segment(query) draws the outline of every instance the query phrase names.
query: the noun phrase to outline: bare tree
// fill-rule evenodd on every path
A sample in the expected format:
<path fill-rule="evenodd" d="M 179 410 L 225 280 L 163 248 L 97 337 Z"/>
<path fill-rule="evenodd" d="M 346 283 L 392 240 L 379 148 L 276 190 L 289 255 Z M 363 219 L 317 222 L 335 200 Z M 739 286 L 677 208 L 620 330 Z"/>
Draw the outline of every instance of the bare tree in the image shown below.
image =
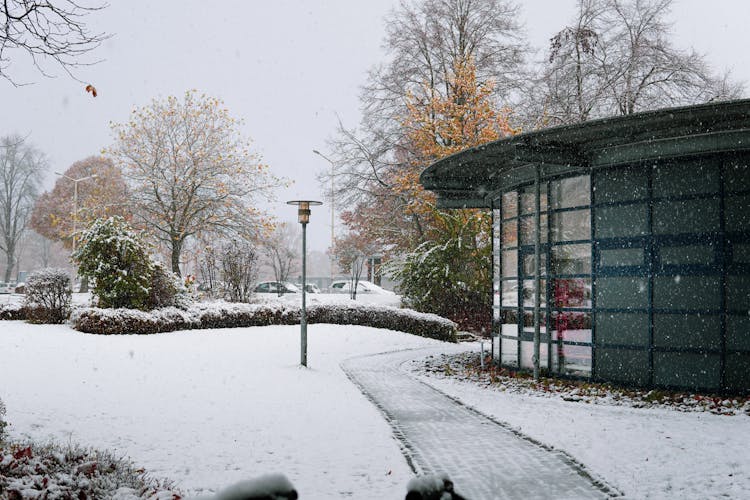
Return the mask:
<path fill-rule="evenodd" d="M 252 294 L 253 286 L 257 276 L 258 268 L 257 264 L 258 258 L 257 252 L 254 246 L 248 242 L 235 240 L 223 247 L 221 253 L 222 276 L 229 301 L 238 302 L 248 302 Z"/>
<path fill-rule="evenodd" d="M 573 23 L 557 33 L 551 39 L 549 59 L 541 80 L 545 95 L 536 101 L 544 103 L 541 125 L 581 122 L 591 118 L 615 115 L 624 115 L 655 108 L 737 98 L 743 93 L 743 85 L 733 82 L 728 74 L 714 75 L 703 56 L 692 49 L 682 50 L 674 47 L 669 38 L 671 26 L 667 20 L 673 0 L 579 0 L 576 18 Z"/>
<path fill-rule="evenodd" d="M 282 223 L 277 226 L 272 234 L 263 242 L 263 247 L 267 262 L 273 270 L 275 280 L 282 283 L 288 281 L 291 274 L 297 268 L 298 262 L 298 235 L 294 232 L 293 227 L 288 223 Z M 279 288 L 279 295 L 283 294 L 283 289 Z"/>
<path fill-rule="evenodd" d="M 180 275 L 180 259 L 186 240 L 203 233 L 251 240 L 270 229 L 269 220 L 254 206 L 259 198 L 270 199 L 273 188 L 282 184 L 250 149 L 249 141 L 241 137 L 237 121 L 230 116 L 220 100 L 188 91 L 181 100 L 171 96 L 163 100 L 154 100 L 149 106 L 134 110 L 132 121 L 112 126 L 117 141 L 109 151 L 123 168 L 124 174 L 131 186 L 136 222 L 151 232 L 152 236 L 170 250 L 172 271 Z"/>
<path fill-rule="evenodd" d="M 19 136 L 5 136 L 0 141 L 0 250 L 5 254 L 6 262 L 4 281 L 9 281 L 17 259 L 19 243 L 27 227 L 38 191 L 43 173 L 47 167 L 46 158 L 42 153 Z"/>
<path fill-rule="evenodd" d="M 4 0 L 0 5 L 0 76 L 18 86 L 7 71 L 16 54 L 20 53 L 28 57 L 39 72 L 45 76 L 51 76 L 47 67 L 48 63 L 61 67 L 67 74 L 74 78 L 72 70 L 77 67 L 94 64 L 98 61 L 84 61 L 84 57 L 97 48 L 109 36 L 103 33 L 94 33 L 89 30 L 84 19 L 90 14 L 105 8 L 106 4 L 95 6 L 85 6 L 74 0 Z"/>

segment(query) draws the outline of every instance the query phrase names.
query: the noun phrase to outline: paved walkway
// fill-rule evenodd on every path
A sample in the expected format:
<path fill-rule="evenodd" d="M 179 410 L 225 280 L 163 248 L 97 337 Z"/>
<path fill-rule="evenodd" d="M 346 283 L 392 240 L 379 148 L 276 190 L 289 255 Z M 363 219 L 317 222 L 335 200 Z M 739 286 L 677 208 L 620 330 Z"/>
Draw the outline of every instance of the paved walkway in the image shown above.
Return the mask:
<path fill-rule="evenodd" d="M 405 455 L 417 474 L 446 473 L 454 483 L 458 493 L 471 500 L 492 499 L 600 499 L 613 497 L 617 493 L 594 481 L 585 470 L 560 451 L 547 449 L 501 424 L 459 403 L 401 370 L 401 365 L 411 359 L 439 352 L 433 348 L 396 352 L 355 358 L 342 362 L 342 368 L 367 397 L 383 412 L 405 449 Z"/>

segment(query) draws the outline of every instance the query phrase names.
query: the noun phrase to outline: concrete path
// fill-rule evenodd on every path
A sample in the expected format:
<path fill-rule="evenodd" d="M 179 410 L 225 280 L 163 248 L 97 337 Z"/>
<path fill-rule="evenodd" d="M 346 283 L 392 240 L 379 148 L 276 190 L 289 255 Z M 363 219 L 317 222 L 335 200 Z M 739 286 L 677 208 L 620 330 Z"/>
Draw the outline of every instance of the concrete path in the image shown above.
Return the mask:
<path fill-rule="evenodd" d="M 341 366 L 348 376 L 384 414 L 404 448 L 407 459 L 417 474 L 446 473 L 454 483 L 458 493 L 471 500 L 492 499 L 599 499 L 617 496 L 617 492 L 592 479 L 581 465 L 577 464 L 561 451 L 552 450 L 457 402 L 439 391 L 412 377 L 399 367 L 409 360 L 441 351 L 430 348 L 358 357 L 345 361 Z"/>

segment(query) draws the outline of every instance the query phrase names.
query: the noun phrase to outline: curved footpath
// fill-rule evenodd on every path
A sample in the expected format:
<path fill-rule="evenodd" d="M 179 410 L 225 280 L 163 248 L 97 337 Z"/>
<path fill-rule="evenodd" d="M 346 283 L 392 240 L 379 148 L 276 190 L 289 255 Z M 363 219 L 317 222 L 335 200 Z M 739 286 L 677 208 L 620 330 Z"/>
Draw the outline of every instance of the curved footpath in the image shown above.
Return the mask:
<path fill-rule="evenodd" d="M 401 369 L 401 365 L 412 359 L 442 352 L 438 347 L 380 354 L 354 358 L 344 361 L 341 366 L 348 376 L 381 411 L 392 426 L 395 435 L 402 444 L 407 460 L 417 474 L 446 473 L 455 484 L 456 492 L 470 500 L 493 499 L 599 499 L 620 496 L 617 491 L 592 478 L 586 470 L 563 452 L 547 448 L 542 445 L 458 402 L 439 391 L 416 379 Z"/>

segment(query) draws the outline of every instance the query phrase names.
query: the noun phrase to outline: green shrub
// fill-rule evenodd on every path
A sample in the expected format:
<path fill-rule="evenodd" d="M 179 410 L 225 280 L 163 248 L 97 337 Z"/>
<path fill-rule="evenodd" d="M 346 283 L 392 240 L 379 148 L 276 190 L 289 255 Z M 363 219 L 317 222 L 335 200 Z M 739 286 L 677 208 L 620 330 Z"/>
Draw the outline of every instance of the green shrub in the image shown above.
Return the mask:
<path fill-rule="evenodd" d="M 148 309 L 149 305 L 153 268 L 153 264 L 148 255 L 146 245 L 141 238 L 122 217 L 111 217 L 107 219 L 98 219 L 83 233 L 80 246 L 73 256 L 79 267 L 79 275 L 90 277 L 95 283 L 93 293 L 98 301 L 98 306 L 106 308 L 125 308 Z"/>
<path fill-rule="evenodd" d="M 24 305 L 26 309 L 26 318 L 28 322 L 40 324 L 57 324 L 65 322 L 70 315 L 71 307 L 71 300 L 70 279 L 65 269 L 45 268 L 30 275 L 27 280 L 24 301 Z"/>

